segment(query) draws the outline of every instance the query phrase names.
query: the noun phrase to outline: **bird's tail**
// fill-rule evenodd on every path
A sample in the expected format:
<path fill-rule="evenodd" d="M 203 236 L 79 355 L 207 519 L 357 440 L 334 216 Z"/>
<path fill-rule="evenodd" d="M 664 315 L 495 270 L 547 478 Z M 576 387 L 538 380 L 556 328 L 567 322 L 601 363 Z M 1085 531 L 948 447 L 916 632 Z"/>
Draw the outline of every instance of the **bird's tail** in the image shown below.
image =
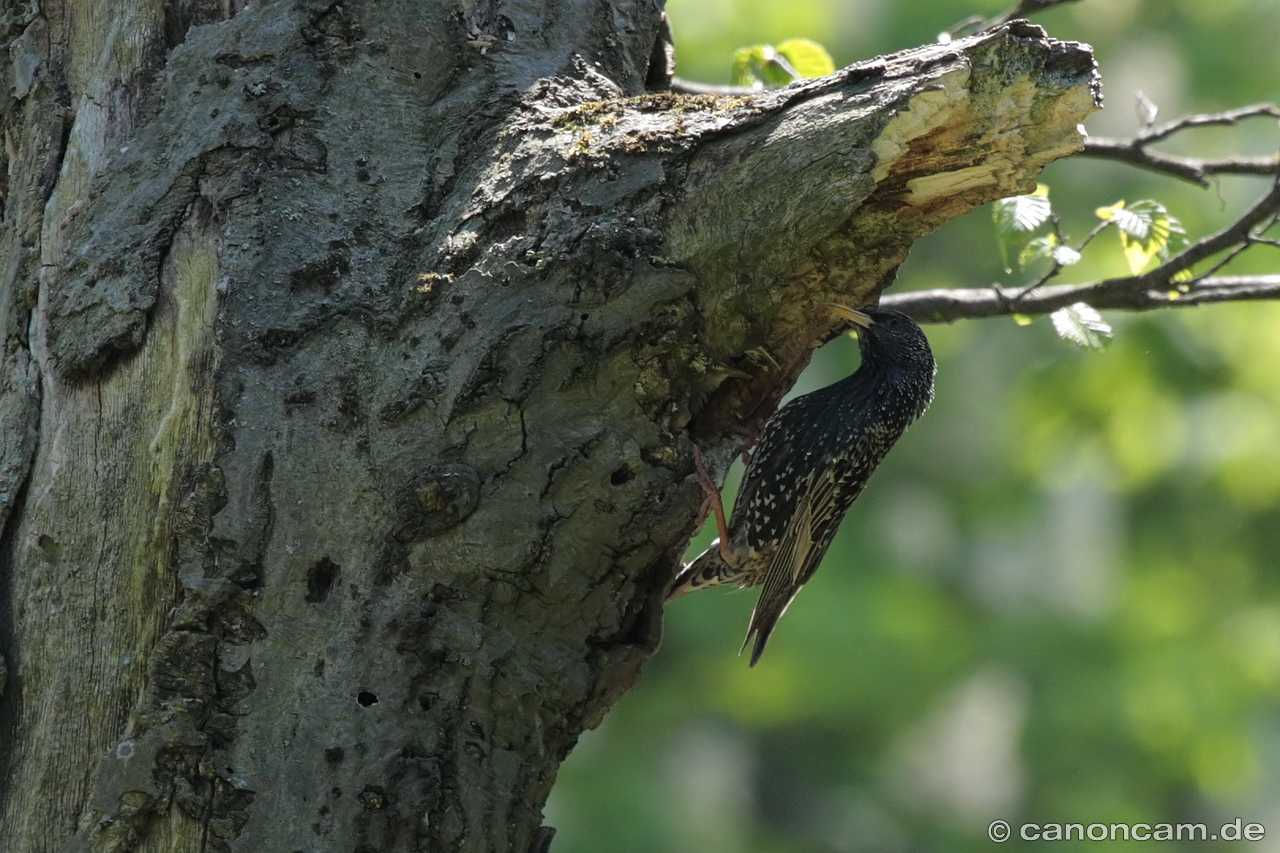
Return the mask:
<path fill-rule="evenodd" d="M 755 639 L 751 654 L 749 665 L 753 668 L 760 658 L 772 632 L 790 604 L 801 588 L 802 584 L 782 583 L 775 584 L 767 582 L 754 609 L 747 634 L 740 652 L 751 642 L 753 635 Z"/>
<path fill-rule="evenodd" d="M 719 539 L 715 539 L 704 552 L 684 567 L 675 580 L 666 600 L 670 602 L 690 592 L 723 584 L 740 582 L 741 571 L 736 569 L 724 560 L 719 547 Z"/>

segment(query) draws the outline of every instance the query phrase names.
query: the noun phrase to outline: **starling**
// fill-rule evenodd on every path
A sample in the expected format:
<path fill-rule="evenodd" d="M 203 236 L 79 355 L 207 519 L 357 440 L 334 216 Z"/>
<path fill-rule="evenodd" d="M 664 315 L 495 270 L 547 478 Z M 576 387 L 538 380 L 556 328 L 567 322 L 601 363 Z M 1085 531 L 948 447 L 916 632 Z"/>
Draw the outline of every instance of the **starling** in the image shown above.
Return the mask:
<path fill-rule="evenodd" d="M 668 601 L 691 591 L 732 582 L 744 588 L 764 584 L 742 648 L 755 637 L 750 663 L 756 665 L 775 626 L 796 594 L 817 570 L 843 518 L 893 444 L 932 402 L 935 362 L 924 333 L 914 321 L 900 312 L 875 308 L 860 311 L 833 305 L 834 313 L 857 325 L 862 363 L 852 375 L 832 385 L 796 399 L 781 408 L 765 424 L 741 485 L 731 518 L 726 525 L 719 497 L 698 456 L 699 476 L 715 506 L 721 535 L 705 552 L 686 566 L 676 579 Z"/>

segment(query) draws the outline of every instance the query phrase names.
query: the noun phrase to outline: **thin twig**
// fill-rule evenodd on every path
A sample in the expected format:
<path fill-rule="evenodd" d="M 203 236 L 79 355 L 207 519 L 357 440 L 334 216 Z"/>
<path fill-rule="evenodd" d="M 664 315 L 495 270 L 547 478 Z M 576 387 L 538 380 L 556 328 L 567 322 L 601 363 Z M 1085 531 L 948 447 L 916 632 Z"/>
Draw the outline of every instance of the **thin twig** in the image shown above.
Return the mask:
<path fill-rule="evenodd" d="M 1280 172 L 1280 157 L 1237 157 L 1221 159 L 1203 159 L 1183 157 L 1149 150 L 1147 146 L 1184 130 L 1198 127 L 1234 124 L 1253 117 L 1280 118 L 1280 107 L 1270 103 L 1261 103 L 1226 111 L 1186 116 L 1156 127 L 1144 129 L 1131 139 L 1123 140 L 1097 137 L 1086 140 L 1082 154 L 1086 156 L 1122 162 L 1154 172 L 1165 174 L 1203 186 L 1209 186 L 1209 176 L 1226 174 L 1247 175 L 1274 175 Z"/>
<path fill-rule="evenodd" d="M 1236 246 L 1227 252 L 1226 256 L 1218 261 L 1208 269 L 1204 271 L 1202 275 L 1197 278 L 1201 279 L 1208 278 L 1228 264 L 1251 246 L 1252 242 L 1247 240 Z"/>
<path fill-rule="evenodd" d="M 1241 242 L 1247 241 L 1253 228 L 1270 217 L 1274 217 L 1280 208 L 1280 179 L 1264 197 L 1232 223 L 1216 233 L 1199 240 L 1151 271 L 1135 278 L 1145 284 L 1162 280 L 1167 280 L 1177 273 L 1190 268 L 1200 262 Z"/>
<path fill-rule="evenodd" d="M 1077 0 L 1020 0 L 1015 6 L 989 22 L 988 27 L 999 26 L 1011 20 L 1022 18 L 1028 18 L 1032 15 L 1046 10 L 1053 7 L 1079 1 Z"/>
<path fill-rule="evenodd" d="M 1065 267 L 1055 258 L 1050 269 L 1039 278 L 1019 291 L 1013 298 L 1015 302 L 1030 293 L 1038 289 L 1060 273 Z M 1082 253 L 1084 248 L 1099 234 L 1108 227 L 1114 224 L 1111 220 L 1103 220 L 1094 226 L 1082 241 L 1073 249 L 1078 253 Z M 1059 243 L 1064 245 L 1059 222 L 1055 215 L 1054 220 L 1054 230 L 1058 235 Z"/>
<path fill-rule="evenodd" d="M 1110 224 L 1111 220 L 1104 220 L 1095 225 L 1076 248 L 1077 251 L 1082 253 L 1084 248 L 1091 242 Z"/>
<path fill-rule="evenodd" d="M 1237 157 L 1222 159 L 1197 159 L 1181 157 L 1148 150 L 1131 141 L 1102 138 L 1091 138 L 1085 141 L 1082 155 L 1100 159 L 1112 160 L 1181 179 L 1206 187 L 1210 185 L 1209 176 L 1229 174 L 1259 176 L 1276 174 L 1280 169 L 1280 157 Z"/>
<path fill-rule="evenodd" d="M 1024 19 L 1053 7 L 1080 1 L 1078 0 L 1020 0 L 1016 4 L 997 16 L 988 19 L 978 15 L 973 15 L 958 22 L 941 34 L 940 41 L 954 39 L 962 35 L 991 30 L 1017 19 Z"/>
<path fill-rule="evenodd" d="M 1139 144 L 1146 144 L 1163 139 L 1185 129 L 1202 126 L 1235 124 L 1244 119 L 1255 117 L 1265 117 L 1280 118 L 1280 107 L 1270 103 L 1260 103 L 1215 113 L 1197 114 L 1183 117 L 1142 132 L 1134 140 Z"/>

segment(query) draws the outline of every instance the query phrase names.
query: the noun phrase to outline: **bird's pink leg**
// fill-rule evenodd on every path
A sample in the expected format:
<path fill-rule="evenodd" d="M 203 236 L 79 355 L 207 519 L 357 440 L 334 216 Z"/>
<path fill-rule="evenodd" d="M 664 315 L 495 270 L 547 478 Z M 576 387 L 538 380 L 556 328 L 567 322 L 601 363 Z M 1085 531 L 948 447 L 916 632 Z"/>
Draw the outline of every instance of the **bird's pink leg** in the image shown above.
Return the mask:
<path fill-rule="evenodd" d="M 751 455 L 750 450 L 755 444 L 763 430 L 740 425 L 734 425 L 729 428 L 734 432 L 744 436 L 745 440 L 740 449 L 739 453 L 744 465 L 749 465 L 751 461 Z"/>
<path fill-rule="evenodd" d="M 721 496 L 704 463 L 699 448 L 695 445 L 693 449 L 696 469 L 696 477 L 706 494 L 706 498 L 699 513 L 699 522 L 705 519 L 708 509 L 714 510 L 719 532 L 719 549 L 722 557 L 730 566 L 735 565 L 728 550 L 729 536 L 727 520 Z"/>

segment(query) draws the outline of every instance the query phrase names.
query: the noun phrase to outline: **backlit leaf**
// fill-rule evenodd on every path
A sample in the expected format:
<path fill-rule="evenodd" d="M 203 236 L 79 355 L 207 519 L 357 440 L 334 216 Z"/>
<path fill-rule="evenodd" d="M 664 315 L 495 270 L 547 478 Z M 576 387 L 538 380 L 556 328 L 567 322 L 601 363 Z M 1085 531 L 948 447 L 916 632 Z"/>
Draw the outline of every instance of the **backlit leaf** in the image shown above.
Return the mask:
<path fill-rule="evenodd" d="M 1018 232 L 1028 232 L 1033 231 L 1049 219 L 1052 213 L 1047 186 L 1038 185 L 1035 193 L 1002 199 L 993 204 L 993 220 L 999 234 L 1006 235 Z"/>
<path fill-rule="evenodd" d="M 1054 312 L 1051 317 L 1054 327 L 1060 337 L 1083 348 L 1094 350 L 1104 349 L 1112 340 L 1112 330 L 1095 309 L 1086 303 L 1080 302 Z"/>
<path fill-rule="evenodd" d="M 1123 200 L 1109 207 L 1100 208 L 1095 212 L 1100 218 L 1114 222 L 1119 230 L 1121 245 L 1131 273 L 1137 275 L 1155 259 L 1165 260 L 1170 256 L 1172 247 L 1186 243 L 1185 230 L 1178 219 L 1172 216 L 1161 203 L 1151 200 L 1141 200 L 1128 206 Z"/>
<path fill-rule="evenodd" d="M 1030 233 L 1047 221 L 1053 213 L 1048 196 L 1049 190 L 1046 185 L 1038 185 L 1034 193 L 1000 200 L 992 204 L 992 215 L 997 234 L 997 243 L 1003 267 L 1007 273 L 1011 271 L 1009 259 L 1010 248 L 1018 236 Z M 1037 257 L 1045 257 L 1041 247 L 1026 246 L 1020 253 L 1019 264 L 1024 265 Z"/>
<path fill-rule="evenodd" d="M 734 53 L 732 76 L 734 85 L 749 86 L 755 89 L 774 88 L 784 86 L 798 79 L 824 76 L 835 71 L 835 65 L 829 53 L 818 43 L 808 39 L 788 39 L 778 45 L 761 44 L 740 48 Z"/>
<path fill-rule="evenodd" d="M 803 78 L 813 78 L 825 76 L 835 72 L 835 65 L 831 56 L 822 45 L 812 40 L 801 38 L 792 38 L 777 45 L 777 53 L 785 57 L 796 72 Z"/>

